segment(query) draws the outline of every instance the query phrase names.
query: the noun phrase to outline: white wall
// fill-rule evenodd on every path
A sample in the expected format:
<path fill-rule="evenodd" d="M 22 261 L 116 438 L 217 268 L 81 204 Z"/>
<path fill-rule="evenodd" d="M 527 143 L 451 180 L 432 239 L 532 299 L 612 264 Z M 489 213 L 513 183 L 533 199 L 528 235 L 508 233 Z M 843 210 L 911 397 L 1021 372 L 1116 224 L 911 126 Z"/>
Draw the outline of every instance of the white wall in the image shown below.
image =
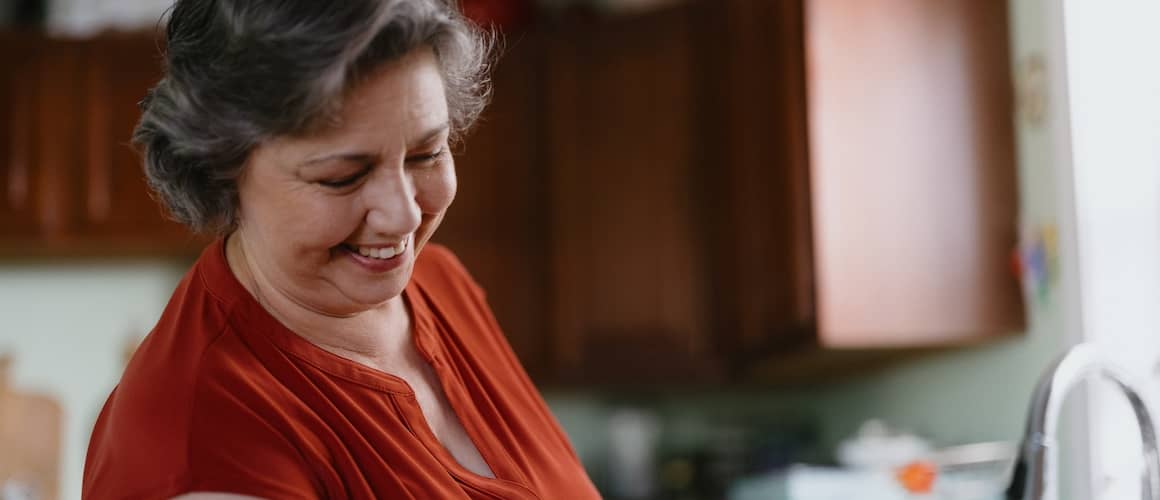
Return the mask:
<path fill-rule="evenodd" d="M 1078 222 L 1082 291 L 1083 327 L 1086 338 L 1103 346 L 1117 362 L 1142 382 L 1145 395 L 1154 401 L 1160 385 L 1152 373 L 1160 357 L 1160 65 L 1156 56 L 1160 45 L 1160 0 L 1120 0 L 1103 2 L 1064 0 L 1069 82 L 1076 211 Z M 1121 394 L 1108 383 L 1089 386 L 1087 406 L 1092 429 L 1087 438 L 1092 451 L 1091 478 L 1097 489 L 1094 499 L 1140 498 L 1138 472 L 1142 464 L 1140 438 L 1135 419 Z"/>
<path fill-rule="evenodd" d="M 61 499 L 79 499 L 84 456 L 92 424 L 106 397 L 120 376 L 123 349 L 127 341 L 142 336 L 156 321 L 182 272 L 182 268 L 169 262 L 135 262 L 129 263 L 52 264 L 0 262 L 0 350 L 14 355 L 10 382 L 19 390 L 40 392 L 55 398 L 63 404 L 65 426 L 63 439 Z"/>

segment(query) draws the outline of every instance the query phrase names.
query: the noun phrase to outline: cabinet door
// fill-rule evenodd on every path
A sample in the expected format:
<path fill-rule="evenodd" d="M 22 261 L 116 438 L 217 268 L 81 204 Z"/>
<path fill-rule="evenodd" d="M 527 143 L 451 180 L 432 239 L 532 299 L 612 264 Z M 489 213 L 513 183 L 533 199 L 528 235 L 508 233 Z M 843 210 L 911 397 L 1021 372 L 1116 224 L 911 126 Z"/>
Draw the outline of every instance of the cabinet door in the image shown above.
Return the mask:
<path fill-rule="evenodd" d="M 77 169 L 86 162 L 83 143 L 85 107 L 83 95 L 83 41 L 46 39 L 40 41 L 37 48 L 38 70 L 33 80 L 36 84 L 34 111 L 36 115 L 33 144 L 35 161 L 30 166 L 36 178 L 39 237 L 36 243 L 36 251 L 79 251 L 71 237 L 78 223 L 73 214 L 78 198 L 75 182 Z"/>
<path fill-rule="evenodd" d="M 695 101 L 698 77 L 693 64 L 695 19 L 691 10 L 680 7 L 646 15 L 595 21 L 569 27 L 553 40 L 548 65 L 548 116 L 551 193 L 555 360 L 564 381 L 616 383 L 706 381 L 718 375 L 708 324 L 705 249 L 707 245 L 695 201 L 699 188 L 693 177 L 699 150 Z"/>
<path fill-rule="evenodd" d="M 40 215 L 38 209 L 39 182 L 35 141 L 39 115 L 36 111 L 39 63 L 39 42 L 34 36 L 20 33 L 1 33 L 0 38 L 0 75 L 0 239 L 6 247 L 33 240 L 40 232 Z"/>
<path fill-rule="evenodd" d="M 0 170 L 4 188 L 0 194 L 0 253 L 23 255 L 81 256 L 132 253 L 193 253 L 202 243 L 176 224 L 168 221 L 147 189 L 138 155 L 130 147 L 131 132 L 139 116 L 138 102 L 160 75 L 160 59 L 156 43 L 146 36 L 104 36 L 90 40 L 62 40 L 33 35 L 8 33 L 0 36 L 0 60 L 13 70 L 0 75 Z"/>
<path fill-rule="evenodd" d="M 86 106 L 82 118 L 85 161 L 77 166 L 81 201 L 76 207 L 80 223 L 75 233 L 76 238 L 97 246 L 113 248 L 123 251 L 169 249 L 197 246 L 196 240 L 180 225 L 167 219 L 160 205 L 151 197 L 142 167 L 142 159 L 131 144 L 132 132 L 140 116 L 139 103 L 148 91 L 161 77 L 161 52 L 156 41 L 146 34 L 107 36 L 87 42 L 82 81 Z"/>
<path fill-rule="evenodd" d="M 728 351 L 741 361 L 810 346 L 815 343 L 815 320 L 809 177 L 805 115 L 805 82 L 800 1 L 756 2 L 749 0 L 720 0 L 701 16 L 703 33 L 701 67 L 708 78 L 702 115 L 709 124 L 701 138 L 708 147 L 698 173 L 709 198 L 704 207 L 710 218 L 714 295 L 715 324 Z"/>
<path fill-rule="evenodd" d="M 838 0 L 806 1 L 810 151 L 819 334 L 822 345 L 841 347 L 940 345 L 963 343 L 1022 330 L 1023 318 L 1019 287 L 1007 264 L 1016 241 L 1017 215 L 1012 95 L 1007 40 L 1006 3 L 969 0 L 862 2 Z"/>
<path fill-rule="evenodd" d="M 547 172 L 544 167 L 542 139 L 543 131 L 538 120 L 541 112 L 542 44 L 523 39 L 506 49 L 493 72 L 494 95 L 491 103 L 471 134 L 455 149 L 456 167 L 459 182 L 457 196 L 435 238 L 451 248 L 485 290 L 495 316 L 525 368 L 538 383 L 546 376 L 549 305 L 547 292 L 547 215 L 544 209 Z"/>

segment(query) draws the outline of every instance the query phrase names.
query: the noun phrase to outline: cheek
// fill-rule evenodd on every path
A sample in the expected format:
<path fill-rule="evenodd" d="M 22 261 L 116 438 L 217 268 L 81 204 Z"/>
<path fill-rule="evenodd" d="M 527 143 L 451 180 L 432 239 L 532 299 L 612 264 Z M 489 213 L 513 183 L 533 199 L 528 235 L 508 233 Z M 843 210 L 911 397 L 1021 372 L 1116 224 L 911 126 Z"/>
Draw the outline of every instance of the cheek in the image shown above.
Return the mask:
<path fill-rule="evenodd" d="M 454 165 L 449 162 L 446 166 L 422 173 L 416 177 L 416 200 L 423 214 L 439 214 L 446 210 L 453 200 L 457 189 L 457 179 L 455 174 Z"/>
<path fill-rule="evenodd" d="M 360 219 L 352 208 L 352 202 L 339 198 L 332 198 L 309 192 L 294 186 L 286 186 L 282 189 L 270 189 L 250 193 L 249 222 L 252 231 L 261 232 L 268 243 L 278 246 L 277 252 L 301 258 L 303 254 L 327 249 L 342 242 L 360 224 Z"/>

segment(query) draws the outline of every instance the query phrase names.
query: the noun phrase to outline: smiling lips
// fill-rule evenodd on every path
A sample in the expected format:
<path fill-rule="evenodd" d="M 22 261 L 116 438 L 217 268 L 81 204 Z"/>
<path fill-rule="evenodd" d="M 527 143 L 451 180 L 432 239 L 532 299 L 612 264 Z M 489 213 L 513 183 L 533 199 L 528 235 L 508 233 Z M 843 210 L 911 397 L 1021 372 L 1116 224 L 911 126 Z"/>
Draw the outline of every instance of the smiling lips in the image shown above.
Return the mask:
<path fill-rule="evenodd" d="M 365 257 L 382 260 L 388 260 L 402 253 L 406 248 L 409 238 L 405 238 L 393 245 L 381 246 L 344 245 L 349 249 L 358 254 Z"/>

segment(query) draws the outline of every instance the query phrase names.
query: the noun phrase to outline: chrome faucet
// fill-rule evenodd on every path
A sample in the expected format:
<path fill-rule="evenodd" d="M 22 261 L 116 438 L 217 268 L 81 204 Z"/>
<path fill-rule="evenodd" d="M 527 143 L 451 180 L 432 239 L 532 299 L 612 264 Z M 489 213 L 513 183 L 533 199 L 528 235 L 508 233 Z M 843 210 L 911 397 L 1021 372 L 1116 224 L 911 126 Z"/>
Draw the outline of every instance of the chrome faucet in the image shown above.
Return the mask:
<path fill-rule="evenodd" d="M 1056 500 L 1058 496 L 1058 451 L 1055 439 L 1065 397 L 1079 383 L 1094 375 L 1099 375 L 1111 380 L 1128 398 L 1139 425 L 1145 461 L 1142 489 L 1144 500 L 1160 500 L 1160 457 L 1158 453 L 1154 424 L 1145 402 L 1130 382 L 1130 378 L 1115 367 L 1092 344 L 1078 344 L 1058 359 L 1043 376 L 1035 390 L 1027 423 L 1026 432 L 1006 496 L 1006 500 Z"/>

